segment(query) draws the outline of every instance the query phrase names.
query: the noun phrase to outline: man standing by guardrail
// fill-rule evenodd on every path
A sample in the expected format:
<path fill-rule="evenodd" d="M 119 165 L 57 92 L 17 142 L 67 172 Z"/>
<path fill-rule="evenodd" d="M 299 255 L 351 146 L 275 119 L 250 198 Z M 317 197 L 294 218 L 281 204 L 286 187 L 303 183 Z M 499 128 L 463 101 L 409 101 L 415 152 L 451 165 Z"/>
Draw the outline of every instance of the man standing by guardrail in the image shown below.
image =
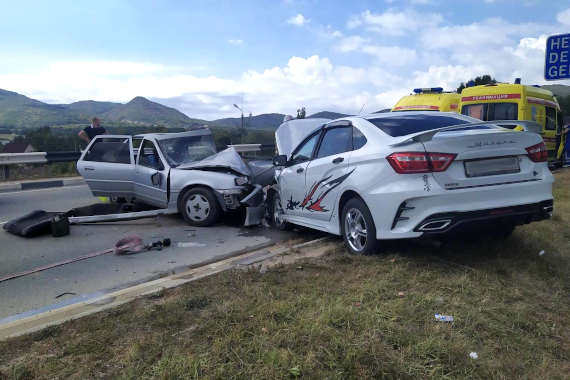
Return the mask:
<path fill-rule="evenodd" d="M 87 127 L 80 131 L 78 135 L 80 138 L 88 143 L 96 136 L 98 135 L 107 134 L 107 132 L 104 128 L 100 126 L 100 120 L 96 117 L 94 117 L 90 126 Z"/>

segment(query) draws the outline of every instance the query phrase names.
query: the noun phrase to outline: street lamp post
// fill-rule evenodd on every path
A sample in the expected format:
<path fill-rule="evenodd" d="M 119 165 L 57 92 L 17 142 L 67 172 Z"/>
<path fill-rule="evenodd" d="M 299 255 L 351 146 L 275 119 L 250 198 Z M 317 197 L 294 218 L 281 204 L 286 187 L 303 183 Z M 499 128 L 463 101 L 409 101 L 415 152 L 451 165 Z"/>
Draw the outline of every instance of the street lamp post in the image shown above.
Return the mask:
<path fill-rule="evenodd" d="M 244 116 L 243 109 L 238 106 L 237 104 L 233 104 L 233 106 L 241 112 L 241 120 L 240 139 L 242 144 L 243 142 L 243 138 L 245 130 L 244 127 Z"/>

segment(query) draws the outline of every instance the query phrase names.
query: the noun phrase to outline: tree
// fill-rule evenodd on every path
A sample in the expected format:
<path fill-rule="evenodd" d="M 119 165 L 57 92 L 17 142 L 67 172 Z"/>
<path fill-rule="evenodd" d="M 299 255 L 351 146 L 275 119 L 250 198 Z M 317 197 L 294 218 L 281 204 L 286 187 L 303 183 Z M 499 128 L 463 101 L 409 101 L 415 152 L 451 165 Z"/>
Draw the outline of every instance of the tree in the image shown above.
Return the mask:
<path fill-rule="evenodd" d="M 306 112 L 305 107 L 301 107 L 301 108 L 297 110 L 297 119 L 304 119 L 306 116 Z"/>
<path fill-rule="evenodd" d="M 496 84 L 497 80 L 486 73 L 485 75 L 479 76 L 466 82 L 465 84 L 463 81 L 457 89 L 457 93 L 461 93 L 462 90 L 466 87 L 466 83 L 469 84 L 469 82 L 473 82 L 475 86 L 476 85 L 495 84 Z"/>

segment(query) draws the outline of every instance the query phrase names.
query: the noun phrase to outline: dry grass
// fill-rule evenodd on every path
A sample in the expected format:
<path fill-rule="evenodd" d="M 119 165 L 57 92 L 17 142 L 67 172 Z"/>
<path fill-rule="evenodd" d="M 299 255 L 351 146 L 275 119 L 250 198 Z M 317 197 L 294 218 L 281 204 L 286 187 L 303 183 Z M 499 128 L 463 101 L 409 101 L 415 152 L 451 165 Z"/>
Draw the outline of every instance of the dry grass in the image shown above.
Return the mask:
<path fill-rule="evenodd" d="M 101 314 L 88 317 L 0 344 L 0 378 L 18 379 L 35 378 L 221 378 L 401 378 L 564 379 L 570 371 L 570 171 L 557 173 L 555 214 L 552 220 L 520 227 L 505 241 L 488 240 L 454 243 L 441 247 L 408 241 L 388 244 L 383 253 L 369 257 L 349 257 L 340 246 L 322 258 L 274 268 L 262 274 L 255 270 L 226 272 Z M 434 321 L 434 313 L 452 314 L 456 321 L 451 324 Z M 479 360 L 469 358 L 470 351 L 478 352 Z"/>

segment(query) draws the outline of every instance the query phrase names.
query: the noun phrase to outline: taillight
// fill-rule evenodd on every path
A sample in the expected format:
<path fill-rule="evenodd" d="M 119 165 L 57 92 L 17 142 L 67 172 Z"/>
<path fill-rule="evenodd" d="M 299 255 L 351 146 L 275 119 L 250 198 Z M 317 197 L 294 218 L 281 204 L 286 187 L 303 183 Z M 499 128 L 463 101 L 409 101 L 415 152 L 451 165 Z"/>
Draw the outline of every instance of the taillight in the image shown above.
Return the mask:
<path fill-rule="evenodd" d="M 456 154 L 445 153 L 421 152 L 398 152 L 390 154 L 387 158 L 388 161 L 396 172 L 400 174 L 424 173 L 433 172 L 441 172 L 447 169 L 456 156 Z"/>
<path fill-rule="evenodd" d="M 546 162 L 548 158 L 548 153 L 545 146 L 544 141 L 540 143 L 526 148 L 526 150 L 530 159 L 534 162 Z"/>

